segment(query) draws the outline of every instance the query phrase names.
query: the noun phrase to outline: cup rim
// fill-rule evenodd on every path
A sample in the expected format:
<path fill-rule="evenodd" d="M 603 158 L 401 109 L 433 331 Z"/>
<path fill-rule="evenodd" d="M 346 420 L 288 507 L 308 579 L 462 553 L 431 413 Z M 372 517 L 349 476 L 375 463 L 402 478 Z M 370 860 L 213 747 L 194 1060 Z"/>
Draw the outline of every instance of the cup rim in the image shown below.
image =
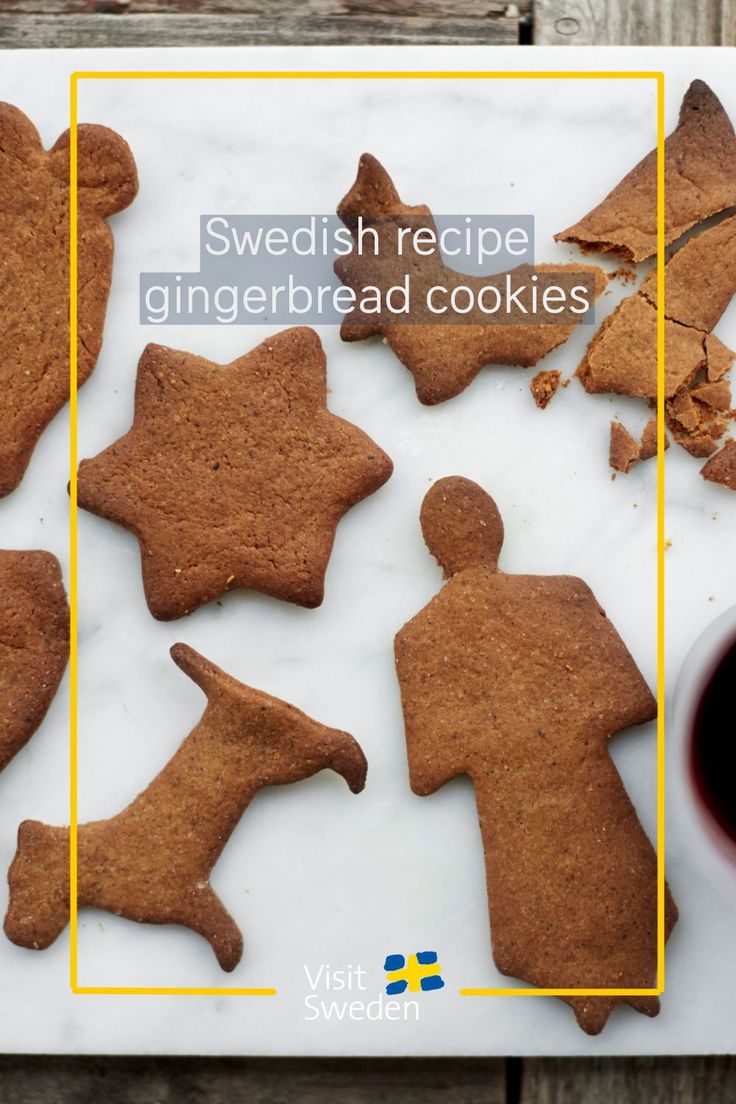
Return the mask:
<path fill-rule="evenodd" d="M 674 775 L 678 818 L 685 819 L 686 837 L 698 863 L 732 902 L 736 904 L 736 843 L 717 820 L 697 790 L 692 765 L 692 750 L 695 715 L 704 689 L 725 653 L 736 643 L 736 605 L 718 616 L 700 635 L 687 653 L 677 677 L 672 707 L 672 724 L 668 726 L 676 748 L 676 769 Z"/>

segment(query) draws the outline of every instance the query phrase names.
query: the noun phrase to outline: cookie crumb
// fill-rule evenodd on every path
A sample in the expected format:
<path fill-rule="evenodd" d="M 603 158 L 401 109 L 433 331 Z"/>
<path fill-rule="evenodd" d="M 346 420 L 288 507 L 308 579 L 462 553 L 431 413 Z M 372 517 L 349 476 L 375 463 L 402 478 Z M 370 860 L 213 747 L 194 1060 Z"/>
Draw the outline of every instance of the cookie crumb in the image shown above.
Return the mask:
<path fill-rule="evenodd" d="M 610 437 L 609 460 L 610 466 L 617 472 L 627 474 L 640 458 L 640 448 L 638 443 L 621 423 L 613 420 L 610 427 Z"/>
<path fill-rule="evenodd" d="M 636 273 L 633 269 L 621 266 L 611 272 L 610 277 L 611 280 L 616 279 L 628 285 L 636 281 Z"/>
<path fill-rule="evenodd" d="M 559 388 L 561 380 L 561 372 L 556 370 L 548 370 L 537 373 L 530 383 L 530 390 L 536 404 L 539 409 L 545 409 Z"/>
<path fill-rule="evenodd" d="M 643 461 L 650 459 L 656 456 L 658 451 L 657 430 L 657 418 L 652 418 L 647 423 L 643 432 L 640 444 L 640 448 L 639 459 Z M 670 446 L 670 441 L 665 433 L 665 438 L 664 447 L 666 451 Z"/>

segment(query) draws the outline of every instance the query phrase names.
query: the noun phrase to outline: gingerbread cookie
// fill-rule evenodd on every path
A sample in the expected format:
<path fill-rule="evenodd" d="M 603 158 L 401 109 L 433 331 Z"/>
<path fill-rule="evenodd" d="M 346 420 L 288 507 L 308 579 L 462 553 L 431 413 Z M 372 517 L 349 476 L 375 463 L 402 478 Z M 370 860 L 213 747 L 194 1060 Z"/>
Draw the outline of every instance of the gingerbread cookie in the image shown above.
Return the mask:
<path fill-rule="evenodd" d="M 713 405 L 717 401 L 716 392 L 704 391 L 702 386 L 680 392 L 665 404 L 667 424 L 675 440 L 693 456 L 699 458 L 706 458 L 715 452 L 722 437 L 727 430 L 731 414 L 728 406 L 719 409 Z M 718 388 L 720 395 L 724 393 L 720 388 L 725 387 L 730 397 L 728 384 L 705 384 L 705 388 Z M 705 394 L 708 398 L 697 397 Z"/>
<path fill-rule="evenodd" d="M 79 467 L 79 502 L 82 507 L 127 527 L 140 542 L 145 595 L 152 615 L 161 621 L 179 617 L 235 587 L 247 587 L 307 607 L 319 606 L 337 523 L 349 508 L 381 487 L 392 473 L 392 461 L 363 431 L 330 413 L 326 406 L 326 361 L 318 336 L 308 328 L 294 328 L 276 335 L 229 365 L 219 365 L 191 354 L 149 344 L 139 361 L 133 426 L 125 436 Z"/>
<path fill-rule="evenodd" d="M 610 393 L 652 399 L 657 397 L 657 312 L 655 306 L 640 292 L 625 299 L 604 322 L 589 345 L 584 358 L 576 371 L 577 377 L 589 393 Z M 705 333 L 680 324 L 669 318 L 665 318 L 665 394 L 673 397 L 680 389 L 689 387 L 701 371 L 708 371 L 710 347 L 706 346 Z"/>
<path fill-rule="evenodd" d="M 652 418 L 646 424 L 639 443 L 620 421 L 612 421 L 610 428 L 609 462 L 611 467 L 619 473 L 626 474 L 640 461 L 651 459 L 657 455 L 658 448 L 657 435 L 657 418 Z M 665 434 L 664 449 L 669 448 L 669 440 Z"/>
<path fill-rule="evenodd" d="M 349 734 L 323 726 L 283 701 L 241 684 L 187 646 L 177 643 L 170 651 L 175 662 L 207 695 L 207 706 L 202 718 L 158 776 L 126 809 L 110 819 L 82 825 L 78 830 L 78 908 L 99 908 L 141 923 L 180 924 L 200 934 L 209 942 L 223 970 L 232 971 L 241 959 L 243 942 L 240 930 L 210 885 L 210 873 L 249 802 L 262 787 L 298 781 L 328 767 L 344 777 L 354 794 L 363 790 L 367 767 L 361 748 Z M 9 940 L 21 946 L 40 950 L 51 945 L 69 920 L 69 830 L 27 820 L 19 826 L 18 849 L 8 874 L 10 897 L 4 927 Z"/>
<path fill-rule="evenodd" d="M 697 223 L 736 204 L 736 136 L 732 125 L 719 100 L 705 82 L 696 79 L 690 86 L 682 102 L 678 126 L 665 142 L 665 240 L 672 243 Z M 657 149 L 648 154 L 614 189 L 601 203 L 576 224 L 555 236 L 556 240 L 578 244 L 586 251 L 611 251 L 637 263 L 654 255 L 657 249 Z"/>
<path fill-rule="evenodd" d="M 25 115 L 10 104 L 0 104 L 0 327 L 4 336 L 0 371 L 0 497 L 13 491 L 23 476 L 39 436 L 69 397 L 69 131 L 64 133 L 49 152 L 44 150 L 35 127 Z M 94 369 L 101 344 L 113 260 L 113 237 L 105 218 L 129 205 L 137 193 L 136 167 L 130 149 L 121 137 L 105 127 L 83 124 L 78 127 L 78 381 L 81 386 Z"/>
<path fill-rule="evenodd" d="M 374 335 L 382 335 L 400 360 L 413 374 L 419 400 L 426 404 L 437 404 L 462 392 L 486 364 L 502 364 L 530 367 L 568 340 L 580 320 L 564 322 L 550 315 L 541 315 L 546 321 L 486 322 L 471 321 L 441 324 L 425 311 L 418 316 L 412 311 L 410 321 L 358 320 L 347 314 L 340 329 L 344 341 L 358 341 Z M 339 205 L 337 214 L 354 235 L 358 217 L 377 226 L 381 241 L 380 256 L 354 253 L 335 262 L 335 270 L 342 282 L 357 291 L 366 286 L 389 288 L 411 271 L 416 303 L 425 303 L 428 290 L 437 285 L 451 290 L 461 284 L 477 291 L 490 285 L 501 287 L 508 274 L 482 278 L 463 275 L 448 268 L 437 254 L 422 256 L 407 243 L 400 258 L 395 247 L 396 226 L 408 220 L 412 228 L 436 229 L 429 207 L 404 205 L 388 173 L 373 156 L 365 154 L 361 157 L 356 182 Z M 588 280 L 597 299 L 606 287 L 606 275 L 596 266 L 568 264 L 521 266 L 513 272 L 521 285 L 531 286 L 532 276 L 539 287 L 572 278 Z"/>
<path fill-rule="evenodd" d="M 706 480 L 720 484 L 728 489 L 736 491 L 736 439 L 730 438 L 726 442 L 722 449 L 708 461 L 700 472 Z"/>
<path fill-rule="evenodd" d="M 665 267 L 665 315 L 681 325 L 703 333 L 710 333 L 723 315 L 736 291 L 736 214 L 691 238 L 671 257 Z M 655 267 L 642 284 L 639 292 L 656 308 L 658 300 L 657 283 L 657 271 Z"/>
<path fill-rule="evenodd" d="M 421 522 L 425 540 L 450 581 L 438 595 L 398 633 L 395 643 L 412 790 L 427 796 L 458 774 L 469 774 L 474 784 L 483 840 L 494 960 L 500 971 L 543 988 L 654 988 L 657 959 L 657 868 L 655 855 L 608 752 L 608 741 L 617 731 L 655 719 L 656 703 L 628 650 L 585 583 L 574 577 L 508 575 L 497 569 L 504 528 L 494 501 L 476 484 L 463 478 L 447 478 L 433 485 L 422 504 Z M 566 997 L 586 1033 L 599 1033 L 615 1005 L 624 1000 L 648 1016 L 658 1013 L 656 996 L 607 997 Z M 678 913 L 667 892 L 666 929 L 670 933 Z"/>
<path fill-rule="evenodd" d="M 640 458 L 640 447 L 638 442 L 620 422 L 612 420 L 610 430 L 609 464 L 614 470 L 623 474 L 627 474 Z"/>
<path fill-rule="evenodd" d="M 736 356 L 711 331 L 723 315 L 736 290 L 736 215 L 691 239 L 670 259 L 665 268 L 665 384 L 667 424 L 675 440 L 694 456 L 707 457 L 713 453 L 726 430 L 730 413 L 730 388 L 724 378 Z M 655 400 L 657 393 L 657 274 L 655 269 L 645 280 L 638 293 L 624 300 L 598 331 L 576 373 L 588 392 L 610 392 Z"/>
<path fill-rule="evenodd" d="M 42 551 L 0 551 L 0 771 L 27 742 L 42 722 L 59 686 L 69 656 L 69 613 L 59 562 L 52 554 Z"/>

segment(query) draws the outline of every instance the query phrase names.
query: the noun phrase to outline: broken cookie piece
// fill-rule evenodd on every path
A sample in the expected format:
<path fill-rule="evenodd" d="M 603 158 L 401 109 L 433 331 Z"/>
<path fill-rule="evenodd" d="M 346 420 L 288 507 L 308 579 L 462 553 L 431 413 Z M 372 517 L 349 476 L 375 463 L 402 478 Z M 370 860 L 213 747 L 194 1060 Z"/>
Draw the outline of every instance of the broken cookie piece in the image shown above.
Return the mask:
<path fill-rule="evenodd" d="M 711 331 L 720 319 L 736 291 L 736 219 L 735 215 L 688 241 L 665 265 L 665 395 L 670 398 L 701 382 L 718 383 L 730 368 L 736 356 Z M 637 293 L 625 299 L 605 321 L 591 342 L 576 374 L 589 393 L 607 392 L 654 399 L 657 393 L 657 272 L 655 268 L 646 279 Z"/>
<path fill-rule="evenodd" d="M 730 303 L 736 290 L 736 214 L 691 238 L 670 258 L 665 267 L 665 314 L 682 325 L 707 333 L 712 331 Z M 642 284 L 639 292 L 656 307 L 658 300 L 657 271 L 655 267 Z"/>
<path fill-rule="evenodd" d="M 619 421 L 612 421 L 610 429 L 609 463 L 614 470 L 626 475 L 639 461 L 645 461 L 656 456 L 658 451 L 657 430 L 657 418 L 652 418 L 647 423 L 642 434 L 641 441 L 637 442 L 625 427 Z M 665 434 L 664 449 L 669 448 L 669 442 Z"/>
<path fill-rule="evenodd" d="M 732 125 L 718 98 L 704 81 L 694 80 L 683 99 L 677 128 L 665 141 L 665 243 L 673 242 L 697 223 L 736 204 L 736 136 Z M 586 251 L 612 252 L 637 263 L 655 254 L 657 249 L 657 149 L 650 152 L 612 191 L 603 201 L 576 224 L 555 236 L 555 240 L 576 243 Z"/>
<path fill-rule="evenodd" d="M 690 393 L 686 391 L 677 395 L 666 404 L 666 410 L 669 422 L 675 424 L 682 429 L 688 432 L 695 431 L 700 421 L 700 416 L 697 406 Z"/>
<path fill-rule="evenodd" d="M 627 474 L 640 458 L 640 445 L 619 421 L 611 421 L 610 433 L 609 463 L 613 469 L 623 474 Z"/>
<path fill-rule="evenodd" d="M 423 404 L 437 404 L 460 394 L 486 365 L 497 364 L 530 367 L 568 340 L 584 315 L 570 311 L 565 317 L 541 315 L 542 321 L 528 321 L 520 316 L 531 313 L 526 309 L 511 321 L 477 321 L 485 316 L 478 309 L 464 321 L 443 324 L 436 315 L 416 304 L 425 304 L 431 289 L 441 288 L 450 292 L 461 286 L 479 297 L 484 287 L 499 292 L 507 279 L 525 286 L 527 294 L 536 286 L 541 303 L 546 285 L 571 281 L 586 282 L 590 303 L 602 294 L 608 281 L 604 272 L 596 266 L 572 264 L 521 266 L 510 273 L 482 277 L 463 275 L 449 268 L 437 252 L 427 255 L 416 250 L 412 239 L 398 256 L 396 227 L 407 225 L 436 235 L 436 227 L 429 207 L 404 205 L 386 169 L 367 153 L 361 157 L 355 182 L 337 208 L 339 217 L 355 237 L 358 219 L 378 232 L 381 243 L 377 255 L 357 251 L 336 261 L 334 268 L 341 281 L 357 293 L 366 286 L 378 287 L 384 301 L 386 289 L 402 282 L 411 271 L 413 309 L 405 321 L 370 319 L 359 313 L 345 316 L 341 326 L 341 340 L 353 342 L 380 334 L 414 377 L 417 396 Z"/>
<path fill-rule="evenodd" d="M 711 382 L 717 382 L 732 368 L 736 354 L 713 334 L 709 334 L 705 341 L 707 365 L 707 379 Z"/>
<path fill-rule="evenodd" d="M 609 393 L 653 399 L 657 397 L 657 313 L 655 307 L 638 292 L 624 300 L 604 322 L 590 343 L 584 358 L 575 373 L 588 393 Z M 708 368 L 708 353 L 705 343 L 705 334 L 666 318 L 665 323 L 665 394 L 672 395 L 695 378 L 700 369 Z"/>
<path fill-rule="evenodd" d="M 730 412 L 731 404 L 731 389 L 729 381 L 721 380 L 717 382 L 707 382 L 692 388 L 690 393 L 694 401 L 702 403 L 717 411 L 724 413 Z"/>
<path fill-rule="evenodd" d="M 736 439 L 730 438 L 718 454 L 711 458 L 701 470 L 701 474 L 706 480 L 720 484 L 729 489 L 736 491 Z"/>
<path fill-rule="evenodd" d="M 561 380 L 561 372 L 556 370 L 550 370 L 537 373 L 530 383 L 530 389 L 535 402 L 539 409 L 545 409 L 558 390 Z"/>
<path fill-rule="evenodd" d="M 719 441 L 727 430 L 731 412 L 731 386 L 725 379 L 712 383 L 706 382 L 691 385 L 668 400 L 665 406 L 667 423 L 676 441 L 692 455 L 698 458 L 706 458 L 716 451 Z"/>
<path fill-rule="evenodd" d="M 639 460 L 644 461 L 651 459 L 657 455 L 658 449 L 657 418 L 651 418 L 647 423 L 642 434 L 640 445 Z M 664 449 L 666 450 L 671 446 L 666 434 L 664 435 Z"/>

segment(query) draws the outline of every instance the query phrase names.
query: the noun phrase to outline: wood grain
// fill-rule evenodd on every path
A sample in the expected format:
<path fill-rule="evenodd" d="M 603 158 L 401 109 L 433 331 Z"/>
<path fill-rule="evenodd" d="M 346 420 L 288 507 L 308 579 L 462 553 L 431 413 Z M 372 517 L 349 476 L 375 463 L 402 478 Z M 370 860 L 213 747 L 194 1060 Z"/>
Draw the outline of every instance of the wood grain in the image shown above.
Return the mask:
<path fill-rule="evenodd" d="M 704 1057 L 673 1057 L 530 1059 L 524 1060 L 519 1104 L 643 1104 L 732 1104 L 736 1099 L 736 1057 Z"/>
<path fill-rule="evenodd" d="M 736 0 L 615 0 L 536 0 L 534 10 L 534 43 L 540 45 L 588 45 L 592 44 L 641 45 L 736 45 Z"/>
<path fill-rule="evenodd" d="M 61 1057 L 0 1057 L 0 1092 L 9 1104 L 204 1104 L 375 1104 L 444 1104 L 449 1100 L 464 1104 L 506 1104 L 504 1060 L 480 1059 L 296 1059 Z M 244 1046 L 247 1038 L 247 1022 L 244 1018 Z"/>
<path fill-rule="evenodd" d="M 259 0 L 117 0 L 5 0 L 0 6 L 0 48 L 63 47 L 109 47 L 215 45 L 275 45 L 426 44 L 518 44 L 520 18 L 529 10 L 530 0 L 509 4 L 496 0 L 403 0 Z"/>
<path fill-rule="evenodd" d="M 103 1101 L 107 1104 L 279 1104 L 297 1099 L 301 1104 L 433 1104 L 450 1100 L 464 1104 L 624 1104 L 732 1104 L 736 1099 L 736 1058 L 510 1059 L 346 1060 L 53 1057 L 0 1057 L 1 1097 L 17 1104 L 76 1104 L 80 1101 Z M 529 12 L 530 0 L 512 5 L 494 0 L 222 0 L 2 0 L 0 7 L 0 47 L 182 45 L 444 43 L 515 43 L 520 21 Z M 540 44 L 736 44 L 736 0 L 536 0 L 534 41 Z"/>

